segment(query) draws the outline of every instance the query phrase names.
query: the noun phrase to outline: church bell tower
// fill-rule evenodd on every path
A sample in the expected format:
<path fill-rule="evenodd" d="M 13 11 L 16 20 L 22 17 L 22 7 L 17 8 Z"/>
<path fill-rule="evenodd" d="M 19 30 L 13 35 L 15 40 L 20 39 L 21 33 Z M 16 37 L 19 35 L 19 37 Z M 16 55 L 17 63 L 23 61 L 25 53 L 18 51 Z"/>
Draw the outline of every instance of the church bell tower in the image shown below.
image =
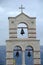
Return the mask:
<path fill-rule="evenodd" d="M 41 65 L 40 56 L 40 40 L 37 40 L 36 35 L 36 17 L 30 17 L 24 13 L 23 12 L 24 6 L 23 8 L 21 4 L 21 7 L 18 9 L 21 9 L 21 13 L 15 17 L 8 17 L 9 23 L 9 40 L 6 40 L 6 65 L 37 65 Z M 26 59 L 27 59 L 27 60 L 26 61 Z M 32 59 L 32 60 L 31 61 L 31 59 Z M 31 64 L 31 63 L 32 63 L 33 64 Z"/>

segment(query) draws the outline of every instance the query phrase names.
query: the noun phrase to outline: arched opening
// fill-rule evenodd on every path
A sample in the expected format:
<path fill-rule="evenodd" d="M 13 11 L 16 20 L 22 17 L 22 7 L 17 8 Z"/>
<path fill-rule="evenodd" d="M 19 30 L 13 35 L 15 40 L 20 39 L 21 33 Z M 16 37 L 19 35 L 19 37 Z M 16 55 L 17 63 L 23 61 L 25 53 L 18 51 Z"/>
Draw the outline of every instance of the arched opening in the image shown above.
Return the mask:
<path fill-rule="evenodd" d="M 34 65 L 33 60 L 33 48 L 31 46 L 27 46 L 25 50 L 25 64 L 28 65 Z"/>
<path fill-rule="evenodd" d="M 13 53 L 14 63 L 16 65 L 22 65 L 22 48 L 19 46 L 15 46 L 14 51 L 13 49 Z"/>
<path fill-rule="evenodd" d="M 20 38 L 28 38 L 28 29 L 27 24 L 26 24 L 22 22 L 23 23 L 21 23 L 16 27 L 18 28 L 17 31 L 17 37 Z"/>

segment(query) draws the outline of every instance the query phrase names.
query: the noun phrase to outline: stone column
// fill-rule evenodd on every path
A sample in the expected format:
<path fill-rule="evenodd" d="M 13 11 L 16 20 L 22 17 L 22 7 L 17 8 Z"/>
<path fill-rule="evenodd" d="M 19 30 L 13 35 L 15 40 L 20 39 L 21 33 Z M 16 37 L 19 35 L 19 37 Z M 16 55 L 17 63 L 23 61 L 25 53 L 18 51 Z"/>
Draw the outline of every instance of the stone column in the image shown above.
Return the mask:
<path fill-rule="evenodd" d="M 22 65 L 25 65 L 25 52 L 23 50 L 22 55 Z"/>

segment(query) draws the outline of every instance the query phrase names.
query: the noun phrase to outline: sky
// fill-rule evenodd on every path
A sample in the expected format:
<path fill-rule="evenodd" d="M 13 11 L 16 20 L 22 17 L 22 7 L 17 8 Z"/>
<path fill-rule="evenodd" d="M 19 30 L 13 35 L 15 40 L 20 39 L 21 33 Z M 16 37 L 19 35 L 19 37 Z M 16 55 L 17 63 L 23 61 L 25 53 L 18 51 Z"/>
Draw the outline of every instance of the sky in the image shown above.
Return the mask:
<path fill-rule="evenodd" d="M 0 0 L 0 45 L 6 45 L 6 42 L 5 42 L 8 38 L 9 40 L 9 24 L 8 17 L 10 16 L 14 16 L 14 17 L 18 15 L 21 11 L 20 12 L 19 8 L 21 5 L 22 3 L 23 7 L 25 7 L 24 12 L 24 13 L 31 17 L 31 16 L 34 17 L 32 16 L 36 17 L 36 29 L 37 35 L 36 33 L 37 39 L 40 39 L 40 45 L 43 45 L 43 0 Z"/>

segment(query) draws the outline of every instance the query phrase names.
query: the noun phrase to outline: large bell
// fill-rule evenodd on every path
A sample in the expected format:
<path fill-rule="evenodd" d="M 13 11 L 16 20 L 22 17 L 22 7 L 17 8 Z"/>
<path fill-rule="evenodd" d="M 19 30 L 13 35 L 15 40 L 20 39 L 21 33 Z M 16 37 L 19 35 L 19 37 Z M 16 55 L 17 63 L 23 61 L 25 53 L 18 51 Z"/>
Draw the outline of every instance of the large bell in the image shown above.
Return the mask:
<path fill-rule="evenodd" d="M 31 55 L 30 51 L 29 51 L 27 56 L 30 57 Z"/>
<path fill-rule="evenodd" d="M 19 52 L 17 50 L 16 54 L 17 58 L 19 56 Z"/>
<path fill-rule="evenodd" d="M 21 33 L 23 36 L 24 32 L 23 27 L 21 30 Z"/>

